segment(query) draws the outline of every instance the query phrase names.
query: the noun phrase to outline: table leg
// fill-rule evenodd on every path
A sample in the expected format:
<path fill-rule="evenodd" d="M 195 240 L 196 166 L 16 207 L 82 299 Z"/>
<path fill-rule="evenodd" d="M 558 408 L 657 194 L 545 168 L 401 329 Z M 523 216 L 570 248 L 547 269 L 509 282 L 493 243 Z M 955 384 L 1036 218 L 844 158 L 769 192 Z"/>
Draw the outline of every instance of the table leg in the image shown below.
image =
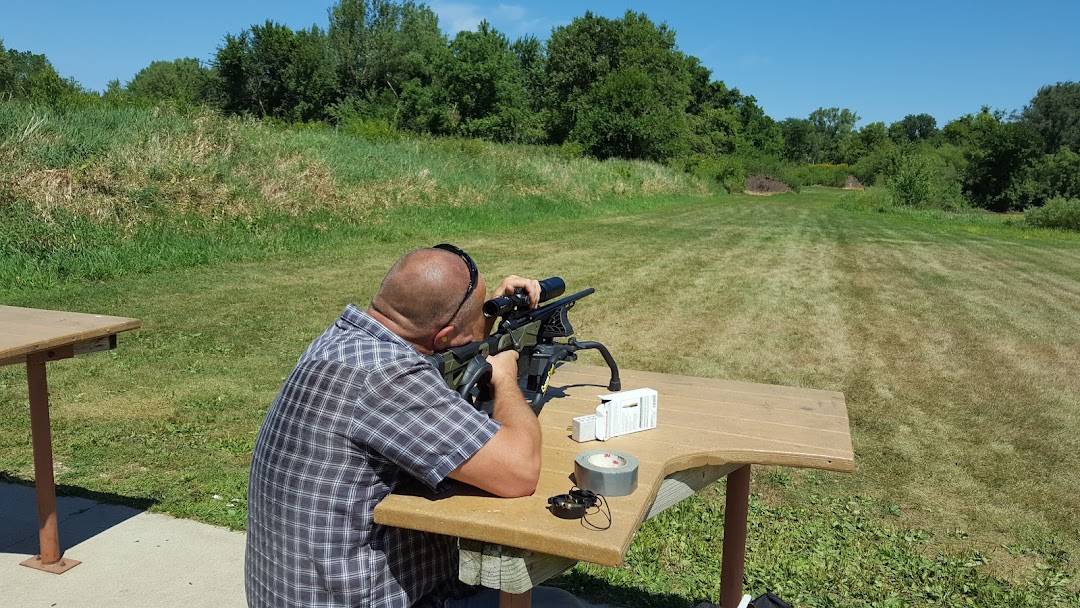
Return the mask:
<path fill-rule="evenodd" d="M 76 560 L 62 559 L 59 545 L 49 408 L 45 361 L 50 359 L 49 355 L 31 355 L 27 361 L 27 375 L 28 379 L 35 473 L 35 484 L 38 510 L 40 555 L 22 562 L 24 566 L 59 574 L 79 564 Z"/>
<path fill-rule="evenodd" d="M 727 474 L 726 499 L 721 577 L 721 607 L 726 608 L 733 608 L 739 605 L 743 595 L 742 586 L 743 582 L 750 478 L 750 465 L 745 465 Z"/>
<path fill-rule="evenodd" d="M 499 604 L 500 608 L 531 608 L 532 591 L 530 590 L 523 593 L 517 594 L 508 593 L 504 591 L 500 591 L 500 600 Z"/>

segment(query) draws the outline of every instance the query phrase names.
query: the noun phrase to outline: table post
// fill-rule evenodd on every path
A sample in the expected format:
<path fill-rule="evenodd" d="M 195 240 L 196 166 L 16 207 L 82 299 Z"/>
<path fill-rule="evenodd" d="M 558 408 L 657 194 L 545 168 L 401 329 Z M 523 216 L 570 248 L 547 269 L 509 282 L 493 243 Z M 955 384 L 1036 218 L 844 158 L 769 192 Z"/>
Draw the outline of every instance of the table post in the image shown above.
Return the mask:
<path fill-rule="evenodd" d="M 81 563 L 77 560 L 61 559 L 59 544 L 52 451 L 50 419 L 46 369 L 46 362 L 59 357 L 55 351 L 27 355 L 27 367 L 35 475 L 35 485 L 38 509 L 40 554 L 22 562 L 24 566 L 59 574 Z"/>
<path fill-rule="evenodd" d="M 499 608 L 531 608 L 531 602 L 532 590 L 517 594 L 500 591 Z"/>
<path fill-rule="evenodd" d="M 736 608 L 742 599 L 742 586 L 744 575 L 745 550 L 750 482 L 750 465 L 745 465 L 727 474 L 726 498 L 721 576 L 721 608 Z"/>

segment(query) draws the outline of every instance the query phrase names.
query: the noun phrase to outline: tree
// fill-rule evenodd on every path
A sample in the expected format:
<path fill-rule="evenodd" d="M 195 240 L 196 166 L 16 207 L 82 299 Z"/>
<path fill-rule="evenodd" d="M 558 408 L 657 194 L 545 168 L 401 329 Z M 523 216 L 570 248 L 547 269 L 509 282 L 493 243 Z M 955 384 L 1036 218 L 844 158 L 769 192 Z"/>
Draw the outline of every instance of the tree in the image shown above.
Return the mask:
<path fill-rule="evenodd" d="M 15 68 L 4 47 L 3 40 L 0 38 L 0 101 L 3 97 L 11 95 L 10 91 L 14 90 L 15 76 Z"/>
<path fill-rule="evenodd" d="M 589 94 L 590 103 L 584 107 L 573 132 L 575 140 L 581 142 L 589 152 L 600 158 L 613 157 L 659 161 L 680 156 L 686 153 L 686 130 L 685 115 L 680 109 L 667 106 L 657 90 L 650 86 L 650 77 L 642 68 L 631 67 L 610 73 Z"/>
<path fill-rule="evenodd" d="M 982 113 L 965 121 L 970 128 L 969 145 L 965 153 L 967 164 L 963 180 L 963 193 L 977 206 L 996 211 L 1018 210 L 1022 208 L 1022 202 L 1015 199 L 1015 188 L 1022 183 L 1034 165 L 1041 157 L 1044 144 L 1038 133 L 1026 124 L 1005 121 L 1002 112 L 990 112 L 984 107 Z"/>
<path fill-rule="evenodd" d="M 128 94 L 134 98 L 155 102 L 168 101 L 183 106 L 192 106 L 208 102 L 211 98 L 214 85 L 214 76 L 210 69 L 201 65 L 198 59 L 191 58 L 184 58 L 171 61 L 155 61 L 138 72 L 125 87 Z"/>
<path fill-rule="evenodd" d="M 1045 142 L 1045 153 L 1053 154 L 1064 147 L 1080 154 L 1080 82 L 1059 82 L 1059 83 L 1042 87 L 1028 105 L 1021 112 L 1020 121 L 1038 133 Z"/>
<path fill-rule="evenodd" d="M 223 97 L 223 109 L 230 113 L 246 113 L 295 121 L 321 118 L 337 93 L 336 69 L 325 35 L 317 26 L 294 33 L 289 27 L 268 20 L 262 25 L 255 25 L 236 36 L 226 35 L 224 46 L 219 48 L 216 57 L 216 65 Z"/>
<path fill-rule="evenodd" d="M 309 30 L 300 30 L 295 33 L 291 59 L 284 71 L 286 98 L 285 104 L 288 109 L 287 119 L 295 121 L 307 121 L 325 118 L 327 107 L 334 102 L 338 94 L 338 74 L 333 53 L 328 43 L 326 33 L 313 25 Z"/>
<path fill-rule="evenodd" d="M 823 161 L 826 144 L 823 134 L 817 131 L 813 122 L 809 119 L 789 118 L 779 123 L 784 143 L 783 158 L 796 163 L 817 163 Z"/>
<path fill-rule="evenodd" d="M 775 157 L 779 157 L 783 151 L 784 143 L 782 131 L 778 123 L 766 114 L 762 108 L 758 106 L 754 96 L 741 96 L 735 104 L 740 116 L 744 135 L 743 139 L 747 149 L 756 151 L 763 154 Z M 731 90 L 738 94 L 738 89 Z"/>
<path fill-rule="evenodd" d="M 0 40 L 0 100 L 11 99 L 53 105 L 65 105 L 85 103 L 97 97 L 85 91 L 75 80 L 62 78 L 44 55 L 12 49 L 5 50 Z"/>
<path fill-rule="evenodd" d="M 915 142 L 931 138 L 937 133 L 936 120 L 933 116 L 924 113 L 916 115 L 906 115 L 902 120 L 892 123 L 889 127 L 889 136 L 898 143 L 907 142 Z"/>
<path fill-rule="evenodd" d="M 855 126 L 859 119 L 858 115 L 847 109 L 843 109 L 835 108 L 819 108 L 810 113 L 808 119 L 817 137 L 817 145 L 820 146 L 818 154 L 811 162 L 840 162 L 842 158 L 842 150 L 847 139 L 852 136 Z"/>
<path fill-rule="evenodd" d="M 691 134 L 691 149 L 696 153 L 711 156 L 736 153 L 780 156 L 783 151 L 783 135 L 779 125 L 758 106 L 753 96 L 744 96 L 737 88 L 729 89 L 723 81 L 712 81 L 710 70 L 701 65 L 698 58 L 687 55 L 685 59 L 689 78 L 691 100 L 687 110 Z"/>
<path fill-rule="evenodd" d="M 528 105 L 524 74 L 507 38 L 483 20 L 475 32 L 460 31 L 450 46 L 452 59 L 448 64 L 445 80 L 447 91 L 456 108 L 463 133 L 500 141 L 536 141 L 539 136 L 539 128 Z"/>
<path fill-rule="evenodd" d="M 612 20 L 587 12 L 568 25 L 555 28 L 549 41 L 546 68 L 550 110 L 548 132 L 549 140 L 558 144 L 570 140 L 586 143 L 588 153 L 602 158 L 626 154 L 669 155 L 685 149 L 688 130 L 685 112 L 691 101 L 690 82 L 685 56 L 676 49 L 674 32 L 664 25 L 657 26 L 644 15 L 627 11 L 621 20 Z M 604 133 L 605 128 L 615 128 L 618 132 Z"/>
<path fill-rule="evenodd" d="M 224 45 L 218 49 L 216 57 L 217 68 L 221 78 L 225 101 L 224 110 L 234 113 L 250 113 L 260 116 L 283 117 L 287 114 L 284 72 L 291 60 L 294 38 L 292 30 L 286 26 L 268 20 L 262 25 L 255 25 L 236 36 L 227 33 Z"/>
<path fill-rule="evenodd" d="M 544 43 L 534 36 L 526 36 L 514 41 L 511 45 L 511 50 L 514 54 L 517 61 L 518 69 L 522 75 L 528 101 L 532 111 L 538 113 L 543 112 L 546 107 L 544 99 L 546 90 L 545 75 L 546 59 L 546 47 Z"/>
<path fill-rule="evenodd" d="M 397 5 L 386 0 L 341 0 L 329 9 L 330 24 L 328 34 L 330 45 L 337 60 L 341 97 L 348 98 L 350 107 L 364 117 L 381 119 L 403 127 L 424 130 L 435 128 L 444 129 L 449 110 L 445 90 L 436 84 L 437 75 L 443 73 L 450 58 L 447 40 L 438 27 L 438 18 L 429 7 L 409 1 Z"/>

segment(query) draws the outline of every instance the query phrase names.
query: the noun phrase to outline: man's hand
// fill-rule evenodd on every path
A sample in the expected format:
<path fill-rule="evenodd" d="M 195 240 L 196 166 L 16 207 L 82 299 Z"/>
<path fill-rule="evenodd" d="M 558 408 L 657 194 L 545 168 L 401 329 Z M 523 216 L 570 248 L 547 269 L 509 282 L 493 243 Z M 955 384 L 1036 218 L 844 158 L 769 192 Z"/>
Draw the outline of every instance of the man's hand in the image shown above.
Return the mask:
<path fill-rule="evenodd" d="M 537 417 L 528 406 L 517 384 L 517 351 L 510 350 L 486 358 L 493 368 L 491 384 L 494 390 L 494 409 L 492 417 L 501 424 L 494 436 L 471 457 L 450 473 L 450 477 L 503 497 L 517 497 L 530 495 L 535 492 L 539 480 L 541 464 L 541 431 Z"/>
<path fill-rule="evenodd" d="M 518 370 L 517 366 L 518 354 L 516 350 L 510 349 L 492 356 L 488 356 L 486 360 L 492 367 L 492 375 L 491 384 L 497 395 L 502 387 L 512 384 L 516 387 L 518 382 L 517 377 Z"/>
<path fill-rule="evenodd" d="M 514 294 L 515 289 L 520 288 L 525 290 L 529 297 L 530 303 L 530 308 L 534 309 L 539 305 L 540 291 L 540 286 L 539 281 L 525 278 L 514 275 L 510 275 L 503 280 L 491 295 L 491 298 L 503 296 L 510 296 Z"/>

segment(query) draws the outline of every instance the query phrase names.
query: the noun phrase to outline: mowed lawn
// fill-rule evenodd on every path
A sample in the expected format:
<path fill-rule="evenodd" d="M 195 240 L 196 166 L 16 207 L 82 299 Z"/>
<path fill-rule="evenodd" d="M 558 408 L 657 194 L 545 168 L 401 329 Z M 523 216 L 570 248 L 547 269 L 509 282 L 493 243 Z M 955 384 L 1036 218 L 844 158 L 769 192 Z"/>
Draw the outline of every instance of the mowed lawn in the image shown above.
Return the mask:
<path fill-rule="evenodd" d="M 790 535 L 791 563 L 799 563 L 798 529 L 814 530 L 818 541 L 869 531 L 863 542 L 939 563 L 949 556 L 972 556 L 977 586 L 992 579 L 1032 597 L 1030 605 L 1070 605 L 1076 594 L 1080 543 L 1080 237 L 1004 226 L 1000 218 L 874 213 L 850 209 L 844 192 L 810 188 L 801 195 L 735 196 L 583 222 L 534 223 L 496 234 L 414 234 L 393 242 L 362 242 L 318 254 L 173 272 L 61 288 L 3 303 L 142 318 L 143 330 L 121 337 L 118 351 L 50 364 L 57 476 L 61 486 L 154 501 L 156 510 L 242 528 L 248 460 L 262 414 L 302 349 L 351 301 L 365 306 L 389 265 L 407 249 L 449 239 L 473 254 L 490 283 L 500 275 L 563 276 L 569 289 L 597 288 L 571 311 L 578 337 L 606 342 L 622 367 L 844 391 L 852 423 L 857 471 L 850 476 L 763 468 L 755 471 L 748 585 L 782 587 L 805 605 L 869 605 L 874 592 L 905 605 L 962 605 L 946 598 L 912 592 L 934 573 L 873 570 L 885 559 L 841 543 L 828 564 L 780 573 L 769 560 L 785 561 L 784 552 L 755 555 L 754 529 Z M 722 485 L 666 517 L 646 524 L 623 570 L 575 569 L 563 584 L 627 605 L 684 605 L 687 599 L 717 599 L 720 530 L 705 539 L 690 523 L 712 520 L 722 502 Z M 17 479 L 33 478 L 23 370 L 0 368 L 0 470 Z M 874 582 L 881 590 L 855 591 L 848 580 Z M 789 579 L 798 576 L 817 582 L 812 587 Z M 866 564 L 848 573 L 843 562 Z"/>

